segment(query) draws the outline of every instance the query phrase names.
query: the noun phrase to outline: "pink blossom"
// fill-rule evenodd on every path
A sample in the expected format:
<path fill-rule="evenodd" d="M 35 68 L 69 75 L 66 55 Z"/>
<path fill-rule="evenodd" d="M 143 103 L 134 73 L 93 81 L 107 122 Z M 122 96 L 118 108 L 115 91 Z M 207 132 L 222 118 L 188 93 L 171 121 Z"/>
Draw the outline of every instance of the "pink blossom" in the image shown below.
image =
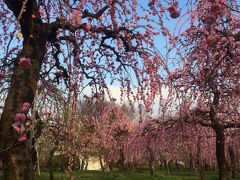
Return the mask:
<path fill-rule="evenodd" d="M 30 69 L 31 65 L 32 67 L 31 59 L 29 58 L 20 58 L 19 65 L 21 68 L 26 69 Z"/>
<path fill-rule="evenodd" d="M 22 131 L 21 130 L 20 124 L 22 123 L 18 122 L 14 122 L 16 123 L 12 124 L 12 127 L 18 132 Z"/>
<path fill-rule="evenodd" d="M 80 11 L 74 11 L 71 15 L 71 20 L 74 26 L 77 26 L 81 24 L 82 19 L 82 15 Z"/>
<path fill-rule="evenodd" d="M 30 104 L 26 102 L 25 102 L 22 107 L 29 108 L 30 108 Z"/>
<path fill-rule="evenodd" d="M 30 104 L 26 102 L 22 105 L 22 106 L 20 110 L 22 112 L 23 112 L 29 109 L 30 108 Z"/>
<path fill-rule="evenodd" d="M 21 133 L 25 131 L 25 128 L 23 124 L 19 122 L 14 122 L 16 123 L 12 124 L 12 126 L 16 131 Z"/>
<path fill-rule="evenodd" d="M 18 122 L 22 122 L 26 120 L 26 115 L 21 113 L 17 113 L 15 117 L 15 121 Z"/>
<path fill-rule="evenodd" d="M 180 16 L 180 12 L 181 11 L 177 10 L 178 6 L 178 2 L 176 2 L 172 4 L 168 9 L 169 13 L 170 13 L 170 17 L 174 19 L 179 17 Z"/>
<path fill-rule="evenodd" d="M 206 72 L 209 72 L 210 70 L 210 68 L 209 67 L 205 67 L 202 69 Z"/>
<path fill-rule="evenodd" d="M 18 141 L 22 143 L 26 141 L 27 139 L 26 135 L 25 134 L 21 136 L 18 138 Z"/>
<path fill-rule="evenodd" d="M 38 10 L 39 14 L 43 14 L 43 10 L 41 9 Z"/>
<path fill-rule="evenodd" d="M 212 35 L 211 35 L 207 37 L 207 44 L 211 45 L 216 39 L 216 37 Z"/>
<path fill-rule="evenodd" d="M 91 29 L 91 24 L 88 22 L 87 21 L 85 29 L 88 31 Z"/>
<path fill-rule="evenodd" d="M 209 25 L 214 24 L 212 23 L 216 22 L 216 16 L 212 14 L 208 14 L 207 17 L 206 15 L 203 21 L 205 23 Z"/>
<path fill-rule="evenodd" d="M 180 11 L 175 11 L 170 14 L 171 18 L 175 19 L 179 17 L 180 15 Z"/>
<path fill-rule="evenodd" d="M 211 8 L 211 12 L 216 13 L 220 12 L 221 10 L 221 6 L 218 4 L 214 4 Z"/>

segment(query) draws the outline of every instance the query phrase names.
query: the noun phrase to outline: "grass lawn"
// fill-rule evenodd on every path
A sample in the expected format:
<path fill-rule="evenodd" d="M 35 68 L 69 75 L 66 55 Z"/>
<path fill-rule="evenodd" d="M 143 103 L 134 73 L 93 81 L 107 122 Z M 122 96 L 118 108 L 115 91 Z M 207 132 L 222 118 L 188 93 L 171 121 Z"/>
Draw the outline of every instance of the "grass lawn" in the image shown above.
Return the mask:
<path fill-rule="evenodd" d="M 183 171 L 176 171 L 172 173 L 169 175 L 162 171 L 157 171 L 157 176 L 153 177 L 150 177 L 149 173 L 147 171 L 135 172 L 126 173 L 126 174 L 118 172 L 107 172 L 103 173 L 98 171 L 89 171 L 85 172 L 74 172 L 74 180 L 198 180 L 197 174 L 193 172 Z M 212 171 L 208 171 L 204 173 L 204 180 L 217 180 L 218 178 L 217 173 Z M 65 173 L 59 173 L 59 172 L 54 174 L 56 180 L 69 180 L 69 176 Z M 47 180 L 48 178 L 48 173 L 46 172 L 42 172 L 40 176 L 36 174 L 36 180 Z M 237 179 L 235 180 L 240 179 L 240 175 L 239 173 Z M 0 174 L 0 180 L 3 180 L 3 178 Z"/>

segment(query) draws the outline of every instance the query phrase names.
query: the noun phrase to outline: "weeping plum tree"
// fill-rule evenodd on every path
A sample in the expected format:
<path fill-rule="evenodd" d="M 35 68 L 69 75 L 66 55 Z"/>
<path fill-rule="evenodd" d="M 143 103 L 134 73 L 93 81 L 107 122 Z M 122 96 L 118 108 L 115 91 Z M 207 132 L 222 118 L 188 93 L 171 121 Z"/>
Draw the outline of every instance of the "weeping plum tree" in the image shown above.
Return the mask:
<path fill-rule="evenodd" d="M 216 135 L 216 154 L 220 180 L 224 180 L 229 179 L 228 171 L 228 166 L 225 155 L 225 133 L 228 128 L 234 129 L 240 127 L 239 105 L 240 99 L 240 74 L 239 70 L 240 66 L 240 46 L 239 1 L 213 0 L 199 0 L 196 8 L 189 12 L 192 18 L 190 22 L 190 27 L 173 40 L 172 42 L 177 49 L 177 59 L 174 60 L 178 67 L 170 74 L 169 79 L 177 93 L 177 98 L 181 99 L 179 108 L 182 119 L 189 123 L 194 122 L 213 129 Z"/>
<path fill-rule="evenodd" d="M 148 4 L 136 1 L 96 0 L 47 1 L 35 0 L 0 0 L 0 7 L 0 54 L 1 103 L 4 104 L 0 124 L 0 142 L 1 156 L 4 166 L 4 179 L 23 179 L 30 180 L 34 178 L 30 152 L 31 136 L 27 136 L 25 124 L 30 120 L 29 109 L 34 109 L 33 102 L 37 90 L 41 95 L 55 88 L 64 89 L 69 89 L 71 94 L 77 99 L 81 89 L 87 85 L 91 85 L 93 93 L 97 91 L 107 92 L 107 85 L 118 81 L 122 88 L 122 93 L 126 92 L 132 100 L 140 100 L 149 108 L 156 93 L 161 90 L 161 78 L 158 71 L 161 66 L 161 58 L 155 48 L 154 37 L 159 35 L 163 24 L 161 19 L 166 8 L 160 2 L 152 1 Z M 137 90 L 137 95 L 133 93 L 133 87 Z M 173 8 L 173 13 L 177 10 Z M 133 76 L 135 80 L 131 82 Z"/>
<path fill-rule="evenodd" d="M 99 141 L 103 146 L 104 152 L 103 150 L 103 155 L 108 163 L 109 164 L 115 161 L 121 171 L 125 171 L 127 170 L 125 161 L 127 160 L 126 154 L 126 150 L 128 145 L 129 139 L 131 137 L 133 128 L 133 123 L 126 113 L 121 108 L 114 104 L 111 104 L 111 106 L 106 106 L 103 110 L 101 115 L 102 115 L 96 122 L 96 128 L 95 137 L 99 137 Z"/>
<path fill-rule="evenodd" d="M 161 124 L 154 120 L 149 118 L 146 118 L 143 122 L 136 126 L 135 124 L 135 126 L 133 136 L 130 140 L 129 146 L 130 146 L 131 151 L 128 155 L 134 159 L 140 161 L 146 161 L 148 165 L 150 174 L 151 176 L 155 176 L 156 174 L 155 169 L 157 160 L 160 155 L 164 150 L 164 144 L 163 139 L 162 137 L 165 132 L 163 132 L 163 126 L 161 126 Z"/>

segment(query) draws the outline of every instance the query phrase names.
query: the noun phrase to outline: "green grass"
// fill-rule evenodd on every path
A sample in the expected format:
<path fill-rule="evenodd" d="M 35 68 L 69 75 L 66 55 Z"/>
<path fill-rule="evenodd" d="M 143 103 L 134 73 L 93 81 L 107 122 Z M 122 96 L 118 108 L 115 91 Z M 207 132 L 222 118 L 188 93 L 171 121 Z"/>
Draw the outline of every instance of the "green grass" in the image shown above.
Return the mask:
<path fill-rule="evenodd" d="M 127 173 L 113 172 L 105 172 L 105 173 L 97 171 L 88 171 L 86 172 L 75 172 L 73 173 L 74 177 L 74 180 L 197 180 L 199 179 L 196 173 L 187 171 L 175 171 L 170 174 L 170 175 L 165 172 L 161 171 L 157 171 L 157 176 L 152 177 L 150 176 L 148 171 L 134 172 Z M 206 171 L 204 174 L 204 180 L 217 180 L 218 176 L 216 172 L 212 171 Z M 54 175 L 54 176 L 56 180 L 69 180 L 69 175 L 65 173 L 57 172 Z M 36 175 L 36 180 L 45 180 L 49 179 L 48 177 L 48 173 L 46 172 L 42 172 L 40 176 Z M 235 180 L 240 179 L 240 175 L 238 173 L 238 177 Z M 0 173 L 0 180 L 3 180 L 3 178 Z"/>

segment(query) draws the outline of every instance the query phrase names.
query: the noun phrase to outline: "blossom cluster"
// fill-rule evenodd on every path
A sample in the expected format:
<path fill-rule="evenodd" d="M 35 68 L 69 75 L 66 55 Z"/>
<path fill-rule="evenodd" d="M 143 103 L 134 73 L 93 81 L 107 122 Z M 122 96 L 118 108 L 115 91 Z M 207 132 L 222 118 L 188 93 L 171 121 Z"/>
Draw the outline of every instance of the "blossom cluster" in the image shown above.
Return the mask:
<path fill-rule="evenodd" d="M 18 139 L 19 142 L 25 142 L 27 139 L 25 132 L 25 126 L 24 126 L 26 119 L 27 118 L 25 113 L 29 110 L 30 106 L 30 104 L 26 102 L 22 105 L 22 106 L 19 111 L 16 115 L 15 117 L 15 121 L 12 125 L 12 126 L 20 135 Z"/>

